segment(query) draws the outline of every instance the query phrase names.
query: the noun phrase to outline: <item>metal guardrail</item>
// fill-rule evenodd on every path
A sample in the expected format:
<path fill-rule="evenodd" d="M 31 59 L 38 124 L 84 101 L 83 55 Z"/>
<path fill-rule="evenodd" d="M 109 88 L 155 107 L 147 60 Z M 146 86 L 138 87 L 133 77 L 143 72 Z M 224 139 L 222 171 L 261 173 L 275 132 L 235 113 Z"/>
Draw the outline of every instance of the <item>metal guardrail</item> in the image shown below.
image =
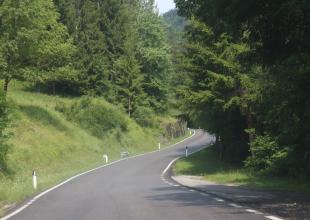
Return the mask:
<path fill-rule="evenodd" d="M 129 152 L 127 151 L 123 152 L 121 152 L 121 158 L 125 158 L 129 157 Z"/>

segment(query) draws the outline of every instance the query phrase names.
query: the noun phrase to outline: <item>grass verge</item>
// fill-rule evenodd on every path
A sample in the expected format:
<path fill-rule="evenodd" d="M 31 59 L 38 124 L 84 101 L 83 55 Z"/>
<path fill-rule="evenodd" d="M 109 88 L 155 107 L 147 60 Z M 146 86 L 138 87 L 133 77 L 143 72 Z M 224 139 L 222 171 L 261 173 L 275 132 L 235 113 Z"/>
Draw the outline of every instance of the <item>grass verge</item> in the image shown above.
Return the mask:
<path fill-rule="evenodd" d="M 255 175 L 249 172 L 245 169 L 239 166 L 234 165 L 226 162 L 220 161 L 218 154 L 216 151 L 214 146 L 212 146 L 187 158 L 184 158 L 176 162 L 173 168 L 174 175 L 185 175 L 202 176 L 206 180 L 222 184 L 234 184 L 242 186 L 259 188 L 277 190 L 295 191 L 298 192 L 310 193 L 310 180 L 304 177 L 298 178 L 280 178 L 264 176 Z"/>

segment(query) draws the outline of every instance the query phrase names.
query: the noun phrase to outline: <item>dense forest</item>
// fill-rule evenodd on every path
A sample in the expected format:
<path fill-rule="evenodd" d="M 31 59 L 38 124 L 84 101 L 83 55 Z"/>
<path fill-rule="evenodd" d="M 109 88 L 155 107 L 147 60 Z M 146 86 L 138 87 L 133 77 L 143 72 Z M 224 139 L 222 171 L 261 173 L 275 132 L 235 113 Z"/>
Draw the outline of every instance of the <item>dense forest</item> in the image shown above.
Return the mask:
<path fill-rule="evenodd" d="M 217 146 L 222 159 L 240 163 L 257 173 L 276 175 L 310 175 L 310 101 L 309 97 L 310 91 L 309 59 L 310 53 L 310 3 L 306 0 L 257 1 L 239 0 L 234 1 L 222 0 L 208 0 L 204 1 L 186 0 L 175 0 L 176 4 L 179 9 L 179 13 L 188 19 L 189 23 L 185 31 L 185 36 L 183 60 L 180 70 L 186 73 L 181 76 L 188 78 L 185 88 L 178 93 L 184 98 L 184 108 L 196 126 L 200 126 L 215 134 L 217 138 Z"/>
<path fill-rule="evenodd" d="M 57 95 L 77 97 L 84 96 L 101 97 L 117 106 L 143 126 L 150 126 L 153 114 L 171 114 L 187 120 L 194 127 L 204 128 L 215 135 L 220 156 L 224 160 L 242 164 L 255 172 L 280 175 L 310 174 L 310 76 L 310 5 L 307 0 L 257 1 L 238 0 L 234 1 L 222 0 L 175 0 L 178 10 L 172 10 L 163 16 L 159 15 L 152 0 L 34 0 L 30 1 L 0 0 L 0 77 L 3 83 L 0 100 L 0 170 L 5 170 L 5 161 L 9 146 L 7 142 L 9 135 L 6 129 L 10 122 L 9 103 L 6 98 L 11 81 L 16 80 L 28 82 L 32 91 Z"/>
<path fill-rule="evenodd" d="M 0 124 L 0 170 L 5 170 L 5 159 L 9 147 L 6 143 L 8 136 L 6 128 L 10 122 L 6 98 L 11 81 L 16 80 L 29 82 L 29 90 L 39 93 L 46 93 L 52 95 L 70 96 L 75 97 L 84 96 L 101 97 L 117 106 L 143 126 L 148 126 L 152 124 L 153 115 L 166 114 L 168 107 L 168 100 L 170 91 L 169 82 L 173 71 L 171 53 L 166 30 L 168 25 L 155 9 L 154 0 L 80 0 L 76 1 L 64 0 L 40 0 L 28 1 L 0 0 L 0 76 L 3 81 L 0 104 L 1 117 Z"/>

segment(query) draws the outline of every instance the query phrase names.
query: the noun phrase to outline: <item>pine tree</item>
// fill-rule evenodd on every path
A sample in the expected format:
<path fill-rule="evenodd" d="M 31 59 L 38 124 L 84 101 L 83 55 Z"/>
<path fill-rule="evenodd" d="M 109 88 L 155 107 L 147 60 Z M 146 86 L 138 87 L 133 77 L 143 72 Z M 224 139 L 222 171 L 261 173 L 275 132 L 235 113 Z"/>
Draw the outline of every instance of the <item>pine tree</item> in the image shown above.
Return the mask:
<path fill-rule="evenodd" d="M 183 67 L 190 75 L 191 80 L 189 84 L 189 88 L 184 93 L 188 111 L 192 119 L 197 125 L 205 128 L 211 132 L 216 134 L 219 144 L 221 157 L 236 160 L 245 159 L 248 151 L 247 136 L 245 132 L 246 126 L 245 116 L 242 107 L 242 95 L 240 92 L 243 86 L 241 80 L 243 76 L 241 66 L 238 60 L 238 56 L 247 51 L 247 46 L 240 44 L 236 44 L 232 42 L 231 37 L 225 34 L 217 38 L 210 27 L 199 21 L 195 20 L 191 20 L 191 24 L 187 27 L 186 34 L 188 41 L 186 45 L 186 57 L 188 60 Z"/>
<path fill-rule="evenodd" d="M 170 52 L 170 48 L 168 44 L 167 35 L 165 30 L 166 26 L 162 17 L 159 16 L 155 9 L 153 0 L 148 0 L 146 1 L 142 1 L 140 7 L 137 18 L 137 24 L 136 24 L 138 33 L 137 56 L 141 65 L 141 70 L 144 75 L 143 88 L 148 96 L 148 101 L 151 107 L 158 112 L 162 112 L 166 109 L 168 86 L 168 81 L 169 75 L 172 71 L 172 67 Z"/>

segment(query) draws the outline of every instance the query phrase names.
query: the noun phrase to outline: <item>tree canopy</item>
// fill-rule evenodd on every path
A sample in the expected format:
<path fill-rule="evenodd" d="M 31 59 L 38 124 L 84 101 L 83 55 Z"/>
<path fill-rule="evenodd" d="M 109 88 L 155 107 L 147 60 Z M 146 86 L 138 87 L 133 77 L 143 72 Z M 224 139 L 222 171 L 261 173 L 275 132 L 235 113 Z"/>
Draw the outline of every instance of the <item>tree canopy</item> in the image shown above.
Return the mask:
<path fill-rule="evenodd" d="M 185 108 L 192 117 L 203 127 L 213 132 L 217 135 L 222 154 L 228 159 L 243 161 L 245 156 L 249 155 L 245 163 L 249 168 L 263 172 L 281 174 L 310 172 L 309 123 L 309 63 L 309 56 L 310 22 L 309 18 L 310 6 L 308 2 L 303 0 L 263 1 L 253 1 L 239 0 L 235 1 L 219 0 L 198 1 L 194 0 L 175 0 L 180 14 L 191 20 L 186 32 L 187 41 L 184 56 L 187 61 L 183 62 L 191 79 L 187 85 L 187 90 L 184 96 L 186 103 Z M 238 155 L 231 154 L 231 152 L 244 152 Z"/>

